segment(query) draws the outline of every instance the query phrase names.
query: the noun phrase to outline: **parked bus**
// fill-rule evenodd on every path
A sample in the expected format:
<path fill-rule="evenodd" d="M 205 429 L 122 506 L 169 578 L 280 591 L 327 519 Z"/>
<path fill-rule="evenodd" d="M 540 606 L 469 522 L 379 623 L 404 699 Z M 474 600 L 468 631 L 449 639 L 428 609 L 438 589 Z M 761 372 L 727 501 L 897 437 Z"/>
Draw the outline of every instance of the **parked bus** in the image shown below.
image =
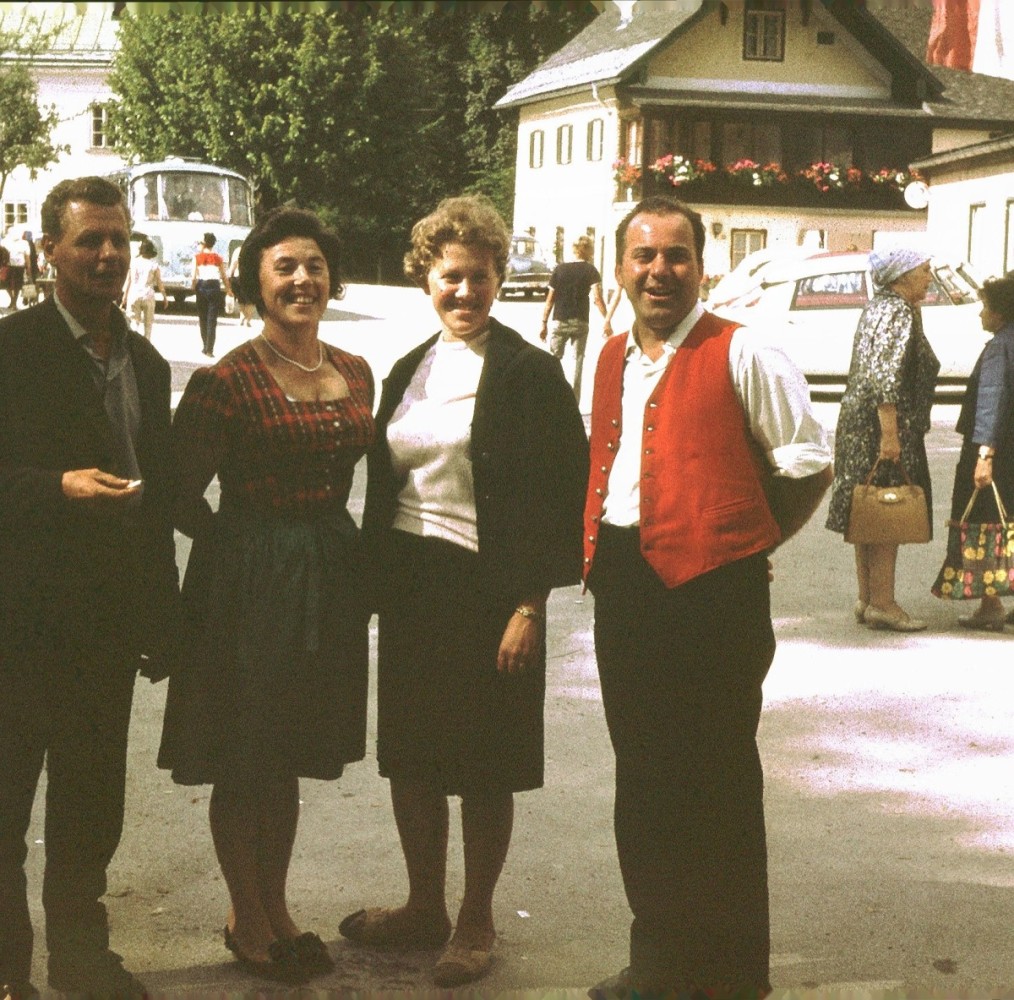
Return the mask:
<path fill-rule="evenodd" d="M 242 243 L 253 225 L 253 192 L 251 183 L 240 174 L 228 169 L 176 156 L 162 161 L 127 166 L 109 175 L 124 191 L 132 222 L 131 242 L 136 243 L 146 236 L 156 245 L 162 277 L 167 293 L 179 304 L 192 292 L 191 284 L 194 254 L 205 232 L 213 232 L 216 237 L 215 251 L 228 263 L 235 248 Z"/>

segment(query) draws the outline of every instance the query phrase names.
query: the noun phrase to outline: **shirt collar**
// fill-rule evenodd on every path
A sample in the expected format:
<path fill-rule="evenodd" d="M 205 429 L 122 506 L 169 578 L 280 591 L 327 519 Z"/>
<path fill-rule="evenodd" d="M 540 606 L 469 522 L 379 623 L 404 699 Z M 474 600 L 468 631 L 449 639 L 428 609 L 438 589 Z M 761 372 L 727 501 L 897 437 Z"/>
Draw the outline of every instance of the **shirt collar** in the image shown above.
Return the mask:
<path fill-rule="evenodd" d="M 667 354 L 673 354 L 687 337 L 700 318 L 704 315 L 705 308 L 699 299 L 693 307 L 676 327 L 663 345 L 663 351 Z M 625 354 L 626 358 L 643 353 L 636 341 L 632 329 L 629 334 Z"/>
<path fill-rule="evenodd" d="M 60 300 L 59 295 L 54 291 L 53 296 L 57 309 L 67 324 L 76 341 L 81 342 L 83 338 L 90 338 L 90 333 L 77 321 Z M 115 314 L 111 319 L 112 335 L 114 344 L 121 344 L 125 339 L 124 323 L 118 323 Z"/>

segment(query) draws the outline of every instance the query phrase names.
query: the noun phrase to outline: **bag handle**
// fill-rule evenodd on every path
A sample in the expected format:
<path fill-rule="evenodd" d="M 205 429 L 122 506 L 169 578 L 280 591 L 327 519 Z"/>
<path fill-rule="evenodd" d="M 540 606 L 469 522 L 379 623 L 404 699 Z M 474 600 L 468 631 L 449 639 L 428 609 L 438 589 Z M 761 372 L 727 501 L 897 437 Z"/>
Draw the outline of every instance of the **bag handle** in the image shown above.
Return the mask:
<path fill-rule="evenodd" d="M 903 464 L 900 459 L 884 459 L 878 458 L 874 464 L 865 482 L 865 486 L 871 486 L 875 473 L 881 462 L 888 461 L 892 461 L 896 463 L 900 469 L 906 485 L 912 486 L 911 480 Z"/>
<path fill-rule="evenodd" d="M 1008 516 L 1004 505 L 1002 501 L 995 480 L 991 484 L 995 498 L 1001 523 L 1006 528 L 1008 524 Z M 976 487 L 969 501 L 961 518 L 961 522 L 967 522 L 977 497 L 981 489 Z"/>

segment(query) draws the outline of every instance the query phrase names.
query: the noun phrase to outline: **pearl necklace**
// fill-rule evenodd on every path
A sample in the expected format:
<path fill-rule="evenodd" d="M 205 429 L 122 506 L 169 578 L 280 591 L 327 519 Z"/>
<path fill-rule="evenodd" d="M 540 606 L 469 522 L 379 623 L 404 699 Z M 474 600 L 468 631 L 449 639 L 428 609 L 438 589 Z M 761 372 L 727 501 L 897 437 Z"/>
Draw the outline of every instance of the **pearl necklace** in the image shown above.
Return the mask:
<path fill-rule="evenodd" d="M 313 366 L 307 366 L 287 356 L 278 350 L 267 337 L 262 334 L 261 338 L 267 345 L 272 352 L 281 360 L 307 373 L 313 373 L 319 370 L 322 366 L 324 359 L 323 344 L 318 341 L 319 357 L 317 364 Z"/>

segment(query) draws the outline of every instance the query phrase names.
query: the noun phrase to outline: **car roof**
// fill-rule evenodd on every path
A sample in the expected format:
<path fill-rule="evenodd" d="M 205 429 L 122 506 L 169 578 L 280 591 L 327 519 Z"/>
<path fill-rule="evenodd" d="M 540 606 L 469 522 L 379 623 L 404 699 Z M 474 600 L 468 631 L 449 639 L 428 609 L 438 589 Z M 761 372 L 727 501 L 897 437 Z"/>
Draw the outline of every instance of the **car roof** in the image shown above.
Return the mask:
<path fill-rule="evenodd" d="M 762 269 L 758 276 L 762 287 L 824 273 L 834 273 L 852 271 L 869 270 L 868 254 L 864 253 L 844 252 L 823 252 L 810 256 L 772 262 Z"/>

